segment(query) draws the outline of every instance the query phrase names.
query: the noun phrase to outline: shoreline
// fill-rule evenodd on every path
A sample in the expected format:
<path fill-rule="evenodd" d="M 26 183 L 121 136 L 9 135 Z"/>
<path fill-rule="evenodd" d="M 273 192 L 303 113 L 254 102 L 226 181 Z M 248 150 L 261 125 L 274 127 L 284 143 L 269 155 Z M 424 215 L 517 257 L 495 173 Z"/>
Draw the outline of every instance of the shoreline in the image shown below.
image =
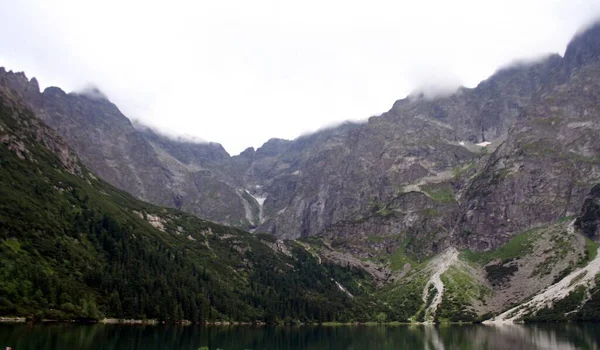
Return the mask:
<path fill-rule="evenodd" d="M 24 323 L 28 320 L 24 317 L 0 317 L 0 323 Z"/>
<path fill-rule="evenodd" d="M 116 325 L 147 325 L 151 326 L 164 325 L 168 325 L 191 326 L 195 325 L 206 326 L 216 326 L 220 327 L 225 326 L 257 326 L 261 327 L 268 326 L 288 326 L 292 327 L 299 326 L 321 326 L 326 327 L 349 326 L 402 326 L 459 325 L 477 324 L 473 322 L 446 322 L 442 323 L 422 322 L 407 322 L 395 321 L 382 323 L 373 321 L 361 322 L 327 322 L 319 323 L 315 322 L 283 323 L 279 323 L 269 324 L 261 321 L 249 322 L 215 321 L 200 323 L 194 323 L 188 320 L 183 320 L 176 322 L 167 322 L 154 319 L 130 319 L 108 318 L 100 320 L 54 320 L 48 319 L 34 320 L 23 317 L 0 317 L 0 323 L 37 323 L 48 324 L 53 323 L 76 324 L 93 324 Z"/>
<path fill-rule="evenodd" d="M 462 325 L 474 325 L 479 324 L 489 326 L 536 324 L 549 323 L 547 322 L 527 322 L 507 320 L 486 320 L 478 322 L 401 322 L 403 321 L 379 322 L 372 321 L 362 322 L 327 322 L 319 323 L 315 322 L 283 323 L 275 323 L 271 324 L 260 321 L 250 322 L 215 321 L 200 323 L 194 323 L 188 320 L 183 320 L 176 322 L 171 322 L 161 321 L 154 319 L 130 319 L 108 318 L 100 320 L 53 320 L 47 319 L 37 320 L 29 319 L 25 317 L 14 317 L 4 316 L 0 318 L 0 324 L 38 323 L 43 324 L 101 324 L 105 325 L 158 326 L 167 325 L 190 326 L 213 326 L 220 327 L 243 326 L 266 327 L 264 326 L 289 327 L 300 327 L 304 326 L 317 327 L 350 327 L 397 326 L 439 326 Z M 560 323 L 574 323 L 571 321 L 561 321 Z M 588 323 L 586 322 L 574 322 L 577 323 Z"/>
<path fill-rule="evenodd" d="M 350 322 L 346 323 L 334 322 L 312 323 L 272 324 L 261 322 L 254 323 L 250 322 L 234 322 L 222 321 L 199 323 L 195 323 L 186 320 L 181 322 L 164 322 L 156 320 L 116 319 L 112 318 L 95 321 L 81 320 L 33 320 L 22 317 L 0 317 L 0 325 L 21 324 L 62 324 L 85 325 L 108 325 L 131 326 L 179 326 L 186 327 L 190 326 L 211 327 L 319 327 L 375 327 L 379 326 L 390 327 L 410 326 L 414 327 L 429 326 L 437 327 L 458 326 L 466 326 L 481 325 L 490 327 L 512 325 L 519 326 L 535 324 L 558 323 L 599 323 L 596 321 L 580 321 L 576 322 L 570 321 L 548 322 L 524 322 L 502 321 L 464 322 L 445 322 L 441 323 L 423 322 L 399 322 L 399 321 L 379 323 L 380 322 Z"/>

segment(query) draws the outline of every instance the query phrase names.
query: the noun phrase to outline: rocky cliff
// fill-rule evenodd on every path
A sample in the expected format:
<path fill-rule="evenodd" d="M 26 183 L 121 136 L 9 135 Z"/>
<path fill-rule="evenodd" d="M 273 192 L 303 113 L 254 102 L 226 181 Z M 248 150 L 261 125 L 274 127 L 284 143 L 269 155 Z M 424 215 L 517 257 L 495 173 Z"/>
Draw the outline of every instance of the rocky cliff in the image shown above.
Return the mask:
<path fill-rule="evenodd" d="M 24 97 L 42 119 L 61 134 L 89 167 L 112 184 L 150 202 L 178 208 L 218 222 L 288 238 L 295 238 L 320 234 L 338 239 L 371 235 L 394 236 L 399 243 L 408 240 L 420 243 L 407 249 L 427 255 L 454 244 L 477 250 L 495 249 L 520 231 L 578 212 L 590 188 L 599 178 L 594 156 L 598 150 L 592 136 L 598 122 L 596 106 L 598 100 L 599 24 L 574 37 L 563 58 L 555 53 L 532 63 L 515 64 L 500 70 L 473 89 L 461 88 L 451 95 L 433 98 L 415 94 L 396 102 L 390 111 L 361 123 L 347 123 L 289 141 L 272 139 L 256 150 L 250 148 L 232 158 L 219 144 L 190 142 L 171 138 L 142 126 L 135 126 L 111 103 L 100 94 L 66 93 L 55 87 L 40 92 L 36 79 L 29 81 L 23 74 L 0 71 L 0 83 Z"/>
<path fill-rule="evenodd" d="M 181 209 L 197 215 L 234 226 L 244 227 L 248 225 L 243 199 L 236 187 L 228 184 L 228 178 L 214 173 L 208 165 L 230 156 L 217 144 L 196 144 L 174 141 L 143 128 L 139 130 L 123 115 L 115 105 L 97 93 L 66 93 L 59 88 L 51 87 L 41 92 L 35 78 L 29 81 L 23 73 L 13 73 L 0 69 L 0 85 L 7 87 L 22 97 L 42 120 L 57 131 L 80 156 L 83 162 L 104 179 L 116 186 L 131 193 L 139 198 L 157 204 Z"/>
<path fill-rule="evenodd" d="M 461 88 L 451 95 L 428 98 L 417 93 L 395 103 L 390 111 L 361 123 L 346 123 L 292 140 L 271 139 L 258 149 L 249 148 L 237 156 L 230 156 L 219 144 L 191 142 L 168 137 L 146 127 L 133 124 L 98 90 L 67 94 L 55 87 L 40 92 L 36 79 L 28 80 L 24 74 L 0 70 L 0 88 L 9 101 L 17 101 L 63 136 L 66 144 L 32 124 L 33 138 L 58 155 L 62 165 L 76 176 L 81 168 L 70 148 L 80 155 L 82 162 L 110 183 L 148 201 L 182 210 L 219 222 L 251 230 L 271 249 L 286 256 L 297 247 L 313 263 L 357 268 L 365 278 L 347 280 L 355 290 L 376 297 L 378 307 L 393 320 L 429 321 L 524 320 L 598 320 L 600 261 L 598 254 L 600 157 L 600 23 L 577 35 L 567 47 L 564 57 L 551 55 L 532 63 L 512 65 L 499 71 L 473 89 Z M 4 136 L 0 141 L 23 160 L 27 158 L 27 146 L 21 140 Z M 272 271 L 268 262 L 259 271 Z M 261 274 L 268 283 L 273 275 Z M 41 123 L 33 117 L 26 122 Z"/>

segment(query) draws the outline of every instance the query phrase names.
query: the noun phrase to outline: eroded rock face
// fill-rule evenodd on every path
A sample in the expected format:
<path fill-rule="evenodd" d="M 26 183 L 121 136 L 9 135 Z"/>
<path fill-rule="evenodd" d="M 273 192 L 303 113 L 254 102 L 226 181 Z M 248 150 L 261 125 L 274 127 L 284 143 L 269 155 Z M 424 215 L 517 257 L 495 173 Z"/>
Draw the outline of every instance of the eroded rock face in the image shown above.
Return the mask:
<path fill-rule="evenodd" d="M 598 157 L 600 146 L 596 137 L 600 125 L 598 105 L 600 98 L 600 26 L 596 25 L 570 42 L 564 57 L 552 55 L 533 63 L 515 65 L 501 70 L 472 89 L 461 88 L 452 95 L 430 99 L 418 94 L 397 101 L 389 112 L 362 123 L 347 123 L 289 141 L 273 138 L 255 151 L 252 147 L 232 158 L 219 144 L 190 142 L 168 138 L 144 127 L 135 127 L 101 94 L 66 94 L 58 88 L 49 88 L 40 94 L 37 81 L 27 79 L 23 74 L 0 71 L 0 84 L 23 96 L 44 121 L 60 133 L 91 169 L 111 183 L 141 198 L 160 205 L 176 207 L 211 220 L 243 228 L 272 233 L 283 238 L 295 238 L 320 234 L 353 242 L 355 237 L 378 236 L 408 239 L 425 243 L 413 248 L 421 253 L 435 253 L 450 245 L 458 245 L 475 250 L 488 250 L 503 244 L 513 235 L 529 228 L 578 213 L 592 185 L 599 181 Z M 367 243 L 357 240 L 355 246 Z"/>
<path fill-rule="evenodd" d="M 67 94 L 59 88 L 51 87 L 40 93 L 36 79 L 29 81 L 23 73 L 6 72 L 3 68 L 0 72 L 0 85 L 4 86 L 23 97 L 42 120 L 60 134 L 77 153 L 83 162 L 106 181 L 142 199 L 158 205 L 174 207 L 220 222 L 235 226 L 246 226 L 247 222 L 241 197 L 235 187 L 228 184 L 228 178 L 214 173 L 203 165 L 230 157 L 220 145 L 177 142 L 145 130 L 137 130 L 114 104 L 102 97 L 98 91 L 92 95 L 88 92 Z"/>
<path fill-rule="evenodd" d="M 600 239 L 600 185 L 595 185 L 590 191 L 583 204 L 580 214 L 575 222 L 575 226 L 584 234 L 597 241 Z"/>
<path fill-rule="evenodd" d="M 272 195 L 265 201 L 266 220 L 258 229 L 287 237 L 314 235 L 336 222 L 350 220 L 367 212 L 374 201 L 387 204 L 407 187 L 428 178 L 440 177 L 479 159 L 482 148 L 474 144 L 503 138 L 510 125 L 524 113 L 525 108 L 549 81 L 561 81 L 563 75 L 551 73 L 561 68 L 561 57 L 551 56 L 539 63 L 504 69 L 474 89 L 461 89 L 451 96 L 432 100 L 414 96 L 396 102 L 390 111 L 363 124 L 346 124 L 301 138 L 281 148 L 279 153 L 251 166 L 253 182 L 262 182 L 264 190 Z"/>
<path fill-rule="evenodd" d="M 517 121 L 508 133 L 508 138 L 489 159 L 484 169 L 468 187 L 462 207 L 463 214 L 455 231 L 457 239 L 474 249 L 483 250 L 491 249 L 505 242 L 513 235 L 529 228 L 549 223 L 563 217 L 577 215 L 591 187 L 600 180 L 600 140 L 597 136 L 600 129 L 600 66 L 599 62 L 584 66 L 572 72 L 568 81 L 540 94 L 526 110 L 522 120 Z"/>
<path fill-rule="evenodd" d="M 0 143 L 16 153 L 19 158 L 36 162 L 31 156 L 35 145 L 32 145 L 31 140 L 38 142 L 52 152 L 56 158 L 58 164 L 66 171 L 73 175 L 82 176 L 82 166 L 77 156 L 62 138 L 41 122 L 32 113 L 24 113 L 21 118 L 15 118 L 16 125 L 0 123 Z M 0 109 L 13 111 L 22 108 L 23 104 L 15 94 L 13 90 L 0 85 Z M 33 85 L 37 86 L 37 82 L 33 81 Z M 18 132 L 24 130 L 27 132 Z"/>

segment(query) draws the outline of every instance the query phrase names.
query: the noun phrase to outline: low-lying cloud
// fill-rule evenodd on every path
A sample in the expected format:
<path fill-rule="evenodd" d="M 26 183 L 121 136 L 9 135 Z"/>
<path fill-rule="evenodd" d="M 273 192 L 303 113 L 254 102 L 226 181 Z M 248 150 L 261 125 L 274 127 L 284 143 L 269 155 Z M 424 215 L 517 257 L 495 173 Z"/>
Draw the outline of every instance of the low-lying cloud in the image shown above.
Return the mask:
<path fill-rule="evenodd" d="M 415 91 L 428 98 L 450 93 L 461 83 L 471 88 L 499 67 L 518 58 L 526 59 L 553 52 L 562 53 L 569 39 L 580 28 L 600 14 L 600 2 L 593 0 L 572 1 L 520 0 L 490 1 L 461 0 L 449 1 L 326 1 L 282 2 L 278 0 L 236 1 L 128 1 L 106 0 L 100 2 L 23 0 L 5 4 L 0 12 L 0 65 L 36 76 L 42 86 L 57 85 L 70 92 L 92 80 L 128 116 L 171 135 L 185 134 L 221 143 L 234 155 L 249 146 L 257 147 L 273 136 L 288 139 L 345 120 L 360 120 L 387 111 L 395 101 Z"/>

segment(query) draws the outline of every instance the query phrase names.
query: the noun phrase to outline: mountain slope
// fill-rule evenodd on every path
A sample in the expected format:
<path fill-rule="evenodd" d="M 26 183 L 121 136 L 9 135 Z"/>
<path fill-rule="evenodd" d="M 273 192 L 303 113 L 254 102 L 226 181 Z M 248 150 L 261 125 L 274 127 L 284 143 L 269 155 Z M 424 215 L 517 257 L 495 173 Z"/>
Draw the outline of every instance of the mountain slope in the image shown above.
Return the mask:
<path fill-rule="evenodd" d="M 79 93 L 66 94 L 61 89 L 52 87 L 40 92 L 36 79 L 28 80 L 23 73 L 12 73 L 0 68 L 0 85 L 7 87 L 23 98 L 36 115 L 61 135 L 89 168 L 111 184 L 130 193 L 139 198 L 160 205 L 181 209 L 200 216 L 239 227 L 248 227 L 243 199 L 235 188 L 205 167 L 206 163 L 230 157 L 221 146 L 212 144 L 194 144 L 190 146 L 195 160 L 191 162 L 186 159 L 178 159 L 178 155 L 173 156 L 171 150 L 155 138 L 147 136 L 152 134 L 138 131 L 115 105 L 97 94 Z M 199 157 L 198 154 L 207 154 L 207 157 Z M 181 148 L 190 144 L 180 143 Z"/>
<path fill-rule="evenodd" d="M 254 236 L 242 231 L 210 223 L 176 210 L 160 208 L 140 201 L 100 180 L 84 167 L 61 139 L 45 125 L 8 89 L 0 88 L 0 283 L 0 315 L 24 316 L 40 319 L 150 318 L 172 321 L 185 319 L 193 321 L 343 321 L 372 319 L 374 312 L 382 307 L 369 294 L 373 283 L 370 276 L 362 270 L 319 262 L 298 243 L 277 241 L 270 236 Z M 339 288 L 345 285 L 353 297 Z"/>
<path fill-rule="evenodd" d="M 477 159 L 481 148 L 474 144 L 503 138 L 510 124 L 517 119 L 536 93 L 549 84 L 561 81 L 561 58 L 555 54 L 537 63 L 503 69 L 474 89 L 462 89 L 450 96 L 431 100 L 416 95 L 397 102 L 389 112 L 360 124 L 349 123 L 312 134 L 293 141 L 271 140 L 256 150 L 250 149 L 232 158 L 217 144 L 202 144 L 173 140 L 145 128 L 134 128 L 113 104 L 103 99 L 79 94 L 66 94 L 53 87 L 40 94 L 36 80 L 28 81 L 23 75 L 0 72 L 0 84 L 12 88 L 24 97 L 41 118 L 60 133 L 88 166 L 110 183 L 152 203 L 174 207 L 216 221 L 243 228 L 253 228 L 282 237 L 298 237 L 316 234 L 333 224 L 367 214 L 373 201 L 388 203 L 406 186 L 446 178 L 448 173 Z"/>
<path fill-rule="evenodd" d="M 208 223 L 175 210 L 161 209 L 134 200 L 91 176 L 64 145 L 58 146 L 50 130 L 40 126 L 32 114 L 23 125 L 6 118 L 5 125 L 18 125 L 17 132 L 3 132 L 6 158 L 20 166 L 3 174 L 3 186 L 16 193 L 4 208 L 12 233 L 27 232 L 26 245 L 6 239 L 3 253 L 16 259 L 24 245 L 29 249 L 25 255 L 38 271 L 62 269 L 60 280 L 68 280 L 80 301 L 75 308 L 60 309 L 63 315 L 83 315 L 91 294 L 101 312 L 114 312 L 109 299 L 115 289 L 109 280 L 130 264 L 142 272 L 159 260 L 170 273 L 153 281 L 146 272 L 118 279 L 115 300 L 128 296 L 128 305 L 138 305 L 133 317 L 161 317 L 181 304 L 184 318 L 194 314 L 187 305 L 211 305 L 203 319 L 254 319 L 349 320 L 383 318 L 396 321 L 476 321 L 496 316 L 501 320 L 597 319 L 598 184 L 600 180 L 600 145 L 597 136 L 600 125 L 600 23 L 574 37 L 563 58 L 555 54 L 539 61 L 503 69 L 473 89 L 461 89 L 449 96 L 430 99 L 417 95 L 396 102 L 390 111 L 363 123 L 347 123 L 289 141 L 272 139 L 256 150 L 250 148 L 232 158 L 217 144 L 203 144 L 171 139 L 152 130 L 131 124 L 111 103 L 96 95 L 66 94 L 54 87 L 40 93 L 35 80 L 28 81 L 22 74 L 0 71 L 3 96 L 13 104 L 6 114 L 32 113 L 51 124 L 82 157 L 84 163 L 109 181 L 141 198 L 261 233 L 254 235 Z M 45 222 L 66 215 L 67 221 L 41 227 L 61 238 L 84 230 L 86 240 L 67 245 L 69 254 L 63 261 L 46 261 L 61 251 L 37 251 L 32 237 L 41 229 L 20 224 Z M 13 293 L 3 307 L 12 312 L 29 312 L 34 292 L 14 281 L 4 289 Z M 150 311 L 140 299 L 158 302 L 154 293 L 134 294 L 126 281 L 141 283 L 135 290 L 155 290 L 172 304 Z M 48 161 L 69 171 L 67 178 L 44 178 Z M 52 162 L 25 146 L 29 139 L 60 157 Z M 166 285 L 191 286 L 192 294 L 170 294 Z M 68 263 L 89 256 L 75 267 L 81 275 L 69 276 Z M 60 211 L 42 205 L 61 196 L 69 197 L 56 203 Z M 140 253 L 131 261 L 127 252 L 133 244 Z M 198 277 L 199 266 L 205 267 L 211 278 Z M 48 182 L 58 189 L 37 193 Z M 141 236 L 148 238 L 140 245 L 128 237 Z M 119 238 L 116 243 L 102 237 L 108 232 Z M 21 275 L 35 286 L 42 279 Z M 104 272 L 88 278 L 85 269 Z M 96 201 L 91 215 L 89 198 L 106 199 Z M 25 164 L 30 154 L 37 155 L 36 161 Z M 55 247 L 57 241 L 49 240 L 41 245 Z M 45 130 L 19 139 L 30 130 Z M 110 214 L 107 222 L 96 213 Z M 28 213 L 50 216 L 43 220 Z M 298 241 L 281 241 L 276 238 L 294 238 Z"/>
<path fill-rule="evenodd" d="M 600 181 L 600 144 L 597 138 L 597 132 L 600 125 L 600 110 L 597 105 L 600 100 L 600 61 L 592 61 L 576 68 L 566 55 L 564 64 L 570 68 L 568 80 L 537 96 L 524 113 L 522 118 L 508 131 L 508 138 L 488 160 L 484 170 L 473 180 L 466 192 L 462 208 L 463 214 L 457 229 L 457 238 L 473 249 L 484 250 L 502 243 L 515 234 L 528 228 L 545 224 L 562 217 L 577 215 L 590 189 Z"/>

